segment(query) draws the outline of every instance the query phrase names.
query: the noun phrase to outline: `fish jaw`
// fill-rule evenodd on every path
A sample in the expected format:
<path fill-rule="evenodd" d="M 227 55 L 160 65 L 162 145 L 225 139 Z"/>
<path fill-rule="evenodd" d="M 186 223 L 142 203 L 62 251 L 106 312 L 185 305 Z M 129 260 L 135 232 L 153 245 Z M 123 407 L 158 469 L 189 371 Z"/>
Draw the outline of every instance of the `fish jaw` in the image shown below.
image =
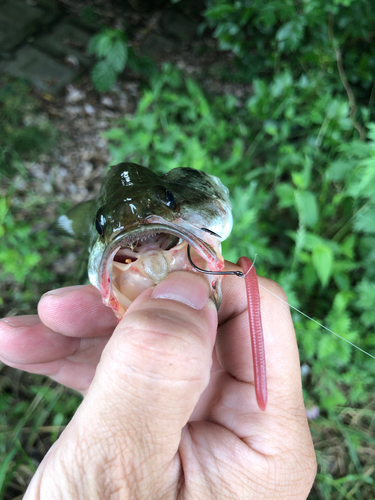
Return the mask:
<path fill-rule="evenodd" d="M 221 248 L 220 239 L 186 222 L 179 221 L 169 222 L 157 216 L 149 217 L 143 224 L 129 228 L 108 244 L 98 240 L 91 251 L 89 262 L 89 280 L 101 293 L 104 304 L 112 308 L 117 318 L 121 319 L 134 299 L 145 290 L 164 280 L 170 272 L 182 271 L 199 272 L 191 266 L 187 253 L 187 244 L 192 248 L 192 259 L 197 266 L 206 270 L 215 271 L 222 271 L 224 267 L 224 260 L 221 254 Z M 212 291 L 211 296 L 218 308 L 221 301 L 221 285 L 222 277 L 215 275 L 206 275 Z M 174 237 L 179 242 L 170 248 L 163 248 L 169 240 Z"/>

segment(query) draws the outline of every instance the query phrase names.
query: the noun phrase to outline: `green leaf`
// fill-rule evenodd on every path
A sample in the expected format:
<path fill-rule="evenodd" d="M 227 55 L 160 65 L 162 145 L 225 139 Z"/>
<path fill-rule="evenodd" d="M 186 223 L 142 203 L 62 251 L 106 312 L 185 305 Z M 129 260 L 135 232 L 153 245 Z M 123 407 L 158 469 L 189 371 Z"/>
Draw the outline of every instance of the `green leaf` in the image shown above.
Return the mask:
<path fill-rule="evenodd" d="M 318 219 L 318 207 L 315 194 L 309 191 L 295 191 L 295 196 L 296 204 L 299 215 L 300 220 L 302 224 L 306 225 L 307 227 L 311 227 L 315 225 Z"/>
<path fill-rule="evenodd" d="M 330 336 L 328 333 L 323 335 L 323 337 L 319 340 L 318 349 L 318 354 L 319 358 L 325 358 L 331 356 L 334 352 L 335 354 L 336 346 L 336 340 Z"/>
<path fill-rule="evenodd" d="M 88 48 L 89 52 L 95 55 L 100 58 L 107 56 L 112 48 L 112 38 L 108 35 L 107 30 L 105 32 L 97 34 L 90 40 Z"/>
<path fill-rule="evenodd" d="M 360 196 L 374 199 L 374 195 L 375 191 L 374 187 L 375 185 L 375 157 L 371 157 L 361 161 L 357 168 L 354 171 L 351 180 L 350 184 L 348 186 L 348 194 L 355 198 Z"/>
<path fill-rule="evenodd" d="M 0 225 L 4 223 L 5 219 L 5 217 L 8 211 L 7 202 L 5 197 L 1 197 L 3 198 L 0 198 Z"/>
<path fill-rule="evenodd" d="M 330 165 L 326 172 L 326 176 L 327 180 L 335 181 L 339 181 L 345 178 L 354 168 L 356 164 L 356 161 L 351 161 L 346 158 L 340 158 L 334 162 Z"/>
<path fill-rule="evenodd" d="M 276 35 L 276 39 L 279 43 L 279 48 L 282 52 L 286 48 L 292 51 L 296 50 L 298 47 L 304 34 L 304 30 L 306 22 L 302 16 L 297 16 L 296 18 L 286 23 L 277 31 Z"/>
<path fill-rule="evenodd" d="M 103 133 L 103 137 L 115 141 L 120 141 L 125 139 L 126 138 L 126 134 L 124 130 L 124 129 L 118 127 L 114 127 L 107 130 L 107 131 Z"/>
<path fill-rule="evenodd" d="M 375 206 L 370 206 L 365 209 L 360 210 L 355 214 L 354 219 L 354 227 L 355 231 L 359 232 L 361 231 L 365 233 L 371 234 L 375 234 Z"/>
<path fill-rule="evenodd" d="M 267 120 L 264 124 L 264 129 L 266 133 L 276 138 L 278 134 L 278 130 L 277 123 L 271 120 Z"/>
<path fill-rule="evenodd" d="M 149 57 L 143 56 L 140 57 L 136 55 L 132 47 L 127 47 L 128 55 L 126 64 L 136 73 L 141 75 L 145 77 L 149 80 L 156 75 L 158 71 L 156 63 L 151 59 Z"/>
<path fill-rule="evenodd" d="M 333 259 L 333 252 L 331 248 L 326 245 L 321 244 L 314 247 L 312 254 L 312 262 L 318 276 L 323 286 L 326 286 L 330 278 L 332 273 Z"/>
<path fill-rule="evenodd" d="M 375 321 L 375 284 L 365 279 L 357 285 L 356 290 L 358 294 L 357 306 L 362 312 L 361 316 L 361 320 L 367 327 L 371 327 Z"/>
<path fill-rule="evenodd" d="M 117 74 L 114 70 L 112 66 L 107 63 L 106 60 L 104 60 L 97 63 L 93 68 L 91 74 L 92 80 L 95 87 L 99 92 L 103 92 L 111 90 L 115 83 L 117 78 Z"/>
<path fill-rule="evenodd" d="M 286 183 L 283 183 L 276 186 L 276 193 L 280 199 L 279 204 L 280 208 L 287 208 L 295 205 L 295 197 L 294 193 L 295 191 L 291 185 Z"/>
<path fill-rule="evenodd" d="M 2 464 L 1 463 L 0 470 L 0 488 L 2 491 L 6 480 L 7 472 L 9 470 L 10 466 L 11 463 L 18 450 L 14 447 L 13 449 L 6 454 Z"/>
<path fill-rule="evenodd" d="M 106 57 L 107 63 L 112 67 L 115 72 L 120 73 L 123 71 L 126 65 L 128 54 L 127 46 L 125 42 L 121 40 L 115 40 L 109 52 Z"/>
<path fill-rule="evenodd" d="M 193 100 L 197 99 L 199 100 L 204 99 L 204 96 L 202 91 L 198 84 L 192 79 L 187 77 L 186 82 L 186 87 L 190 95 Z"/>
<path fill-rule="evenodd" d="M 221 19 L 229 14 L 233 13 L 236 10 L 234 6 L 230 4 L 222 4 L 211 8 L 203 12 L 203 14 L 205 17 L 217 20 Z"/>

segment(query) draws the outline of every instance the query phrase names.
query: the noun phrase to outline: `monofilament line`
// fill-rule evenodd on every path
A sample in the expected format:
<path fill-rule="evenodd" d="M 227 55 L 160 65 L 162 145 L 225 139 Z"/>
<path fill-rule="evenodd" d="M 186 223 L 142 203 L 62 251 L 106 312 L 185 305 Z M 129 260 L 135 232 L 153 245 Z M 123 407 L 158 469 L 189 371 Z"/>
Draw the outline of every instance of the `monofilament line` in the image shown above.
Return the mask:
<path fill-rule="evenodd" d="M 286 304 L 293 309 L 305 317 L 309 319 L 321 327 L 325 329 L 331 333 L 349 344 L 358 350 L 362 352 L 375 360 L 375 356 L 362 349 L 353 343 L 331 330 L 327 327 L 317 321 L 301 311 L 300 310 L 281 298 L 277 295 L 258 283 L 261 288 L 265 290 L 272 295 L 277 298 L 282 302 Z"/>

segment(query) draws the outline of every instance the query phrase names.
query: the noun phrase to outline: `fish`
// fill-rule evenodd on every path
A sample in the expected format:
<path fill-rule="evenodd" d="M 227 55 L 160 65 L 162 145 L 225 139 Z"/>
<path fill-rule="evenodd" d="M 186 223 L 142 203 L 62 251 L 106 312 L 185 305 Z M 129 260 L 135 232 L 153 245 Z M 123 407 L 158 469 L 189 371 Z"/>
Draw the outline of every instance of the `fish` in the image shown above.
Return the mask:
<path fill-rule="evenodd" d="M 88 276 L 90 283 L 100 291 L 104 304 L 113 310 L 118 320 L 122 319 L 129 306 L 142 292 L 164 280 L 172 272 L 180 270 L 206 274 L 211 290 L 211 297 L 218 310 L 222 297 L 221 287 L 223 276 L 232 274 L 245 278 L 249 310 L 250 333 L 252 342 L 256 394 L 259 407 L 264 411 L 267 399 L 266 376 L 263 334 L 261 325 L 259 291 L 254 266 L 248 258 L 242 257 L 239 262 L 245 271 L 226 271 L 220 245 L 229 235 L 233 226 L 232 210 L 228 190 L 217 177 L 196 169 L 183 167 L 175 168 L 162 175 L 158 175 L 149 168 L 133 163 L 121 163 L 110 168 L 96 199 L 83 203 L 58 219 L 57 226 L 60 231 L 72 236 L 89 238 Z"/>
<path fill-rule="evenodd" d="M 171 272 L 182 270 L 196 271 L 191 264 L 190 259 L 204 271 L 223 271 L 224 260 L 221 254 L 221 242 L 229 236 L 233 225 L 232 211 L 228 190 L 217 177 L 191 168 L 176 168 L 163 175 L 158 175 L 148 168 L 134 163 L 121 163 L 110 168 L 96 199 L 79 205 L 67 214 L 59 217 L 57 224 L 59 230 L 72 236 L 89 238 L 88 279 L 100 292 L 106 305 L 112 308 L 117 318 L 121 319 L 133 300 L 146 289 L 161 282 Z M 218 309 L 221 301 L 221 275 L 207 275 L 212 289 L 212 297 Z M 188 244 L 192 251 L 189 260 L 187 250 Z M 78 219 L 79 228 L 73 227 Z"/>
<path fill-rule="evenodd" d="M 195 262 L 203 268 L 212 271 L 224 270 L 224 260 L 221 254 L 221 241 L 229 235 L 233 222 L 228 190 L 218 178 L 190 168 L 176 168 L 161 177 L 145 167 L 130 163 L 123 163 L 111 168 L 99 192 L 98 206 L 92 231 L 88 269 L 89 280 L 101 293 L 104 303 L 113 309 L 120 320 L 132 301 L 146 289 L 164 280 L 169 273 L 180 270 L 192 270 L 187 254 L 187 244 L 192 247 Z M 214 275 L 210 280 L 213 299 L 218 308 L 221 300 L 221 276 Z"/>

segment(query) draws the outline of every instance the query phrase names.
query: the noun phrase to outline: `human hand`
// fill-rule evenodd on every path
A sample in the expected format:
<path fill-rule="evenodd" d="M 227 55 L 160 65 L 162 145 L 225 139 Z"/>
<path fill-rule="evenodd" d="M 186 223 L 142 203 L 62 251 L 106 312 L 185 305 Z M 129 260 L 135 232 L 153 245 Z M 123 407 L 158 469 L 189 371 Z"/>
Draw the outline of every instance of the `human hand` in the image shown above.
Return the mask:
<path fill-rule="evenodd" d="M 65 288 L 43 296 L 39 304 L 40 323 L 34 315 L 8 319 L 16 328 L 0 321 L 1 360 L 13 367 L 49 375 L 59 382 L 83 392 L 86 396 L 73 419 L 47 455 L 34 476 L 24 499 L 77 498 L 194 499 L 306 499 L 315 475 L 315 456 L 303 406 L 298 352 L 288 307 L 261 288 L 260 292 L 266 353 L 269 397 L 266 412 L 260 412 L 255 401 L 244 280 L 227 276 L 223 281 L 223 301 L 219 311 L 219 328 L 215 306 L 208 298 L 209 290 L 206 279 L 193 273 L 175 272 L 155 288 L 145 291 L 131 306 L 118 326 L 111 310 L 102 305 L 99 292 L 91 286 Z M 276 284 L 260 277 L 259 282 L 278 295 L 283 293 Z M 226 269 L 237 268 L 227 262 Z"/>

